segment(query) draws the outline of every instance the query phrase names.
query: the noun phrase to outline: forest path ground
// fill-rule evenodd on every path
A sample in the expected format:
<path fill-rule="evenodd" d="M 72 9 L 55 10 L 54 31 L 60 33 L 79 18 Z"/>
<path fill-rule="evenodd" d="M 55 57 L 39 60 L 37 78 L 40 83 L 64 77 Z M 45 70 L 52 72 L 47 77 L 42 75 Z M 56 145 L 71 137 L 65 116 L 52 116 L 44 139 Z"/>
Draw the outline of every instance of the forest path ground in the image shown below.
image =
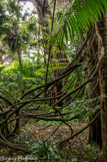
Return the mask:
<path fill-rule="evenodd" d="M 11 138 L 12 143 L 14 142 L 18 144 L 20 143 L 22 145 L 25 143 L 29 146 L 33 145 L 35 141 L 36 144 L 39 140 L 48 139 L 51 137 L 51 143 L 55 148 L 57 142 L 62 140 L 65 139 L 70 136 L 70 131 L 69 127 L 65 125 L 61 125 L 52 138 L 52 136 L 53 132 L 57 129 L 58 125 L 50 125 L 52 124 L 47 125 L 39 124 L 33 120 L 23 126 L 20 133 Z M 82 133 L 71 140 L 65 145 L 60 149 L 60 151 L 62 154 L 64 158 L 65 162 L 101 162 L 101 154 L 102 152 L 100 148 L 95 144 L 92 145 L 88 144 L 88 136 L 89 128 Z M 6 157 L 16 157 L 20 156 L 25 157 L 27 156 L 23 153 L 19 152 L 15 150 L 11 150 L 10 148 L 5 148 L 4 146 L 0 146 L 0 158 L 1 156 Z M 84 123 L 74 123 L 72 124 L 73 132 L 75 133 L 85 126 L 87 125 Z M 4 160 L 7 162 L 9 162 L 9 160 Z"/>

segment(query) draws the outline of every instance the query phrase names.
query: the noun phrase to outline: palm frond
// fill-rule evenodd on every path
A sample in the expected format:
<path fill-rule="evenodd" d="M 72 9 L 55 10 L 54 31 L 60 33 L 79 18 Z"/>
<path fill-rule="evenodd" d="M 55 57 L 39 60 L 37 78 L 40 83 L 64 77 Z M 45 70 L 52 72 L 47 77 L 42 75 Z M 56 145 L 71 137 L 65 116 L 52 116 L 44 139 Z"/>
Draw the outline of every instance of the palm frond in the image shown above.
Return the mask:
<path fill-rule="evenodd" d="M 58 18 L 59 22 L 58 20 L 57 23 L 55 27 L 55 32 L 54 30 L 53 35 L 58 36 L 58 40 L 59 38 L 59 34 L 61 39 L 61 35 L 60 33 L 62 33 L 62 37 L 64 37 L 67 41 L 68 39 L 68 35 L 69 35 L 72 42 L 74 34 L 74 33 L 78 36 L 80 36 L 82 30 L 83 33 L 88 31 L 90 25 L 94 25 L 96 19 L 97 22 L 101 16 L 104 15 L 104 8 L 107 8 L 107 1 L 105 0 L 74 0 L 67 6 L 69 7 L 66 7 L 65 11 L 61 17 L 62 18 Z"/>

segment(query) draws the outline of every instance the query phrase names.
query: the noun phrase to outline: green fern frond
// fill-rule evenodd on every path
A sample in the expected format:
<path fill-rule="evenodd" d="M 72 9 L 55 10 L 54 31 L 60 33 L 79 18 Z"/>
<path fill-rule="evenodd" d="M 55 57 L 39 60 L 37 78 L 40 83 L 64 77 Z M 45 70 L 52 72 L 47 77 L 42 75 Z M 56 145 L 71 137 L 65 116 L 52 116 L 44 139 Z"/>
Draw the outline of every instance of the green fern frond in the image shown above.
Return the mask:
<path fill-rule="evenodd" d="M 55 32 L 52 34 L 59 35 L 59 33 L 63 33 L 62 37 L 66 38 L 67 41 L 68 39 L 68 32 L 72 42 L 74 36 L 73 33 L 74 33 L 78 36 L 80 36 L 82 30 L 83 33 L 88 31 L 90 25 L 94 25 L 96 19 L 97 22 L 101 16 L 104 15 L 104 8 L 107 8 L 107 1 L 105 0 L 73 0 L 68 6 L 65 10 L 64 15 L 60 17 L 62 18 L 58 18 L 57 27 L 56 25 Z M 63 32 L 60 31 L 63 30 Z M 61 36 L 60 37 L 61 39 Z"/>

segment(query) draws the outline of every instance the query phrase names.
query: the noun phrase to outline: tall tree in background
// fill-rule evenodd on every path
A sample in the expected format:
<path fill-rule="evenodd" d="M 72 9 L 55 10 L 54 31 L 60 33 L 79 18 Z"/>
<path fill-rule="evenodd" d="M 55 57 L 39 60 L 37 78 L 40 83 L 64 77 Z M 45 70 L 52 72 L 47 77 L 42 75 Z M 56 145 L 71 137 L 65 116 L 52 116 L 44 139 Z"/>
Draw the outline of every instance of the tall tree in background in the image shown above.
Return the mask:
<path fill-rule="evenodd" d="M 57 0 L 53 1 L 53 7 L 51 7 L 49 1 L 47 0 L 32 0 L 32 1 L 36 8 L 38 15 L 39 25 L 41 26 L 41 30 L 43 39 L 43 46 L 44 50 L 45 62 L 44 62 L 46 66 L 46 72 L 45 83 L 47 84 L 48 73 L 49 67 L 50 62 L 52 64 L 50 65 L 55 64 L 51 61 L 53 58 L 57 60 L 59 64 L 63 62 L 65 63 L 69 62 L 67 60 L 67 57 L 64 50 L 62 49 L 61 48 L 59 43 L 57 43 L 56 49 L 57 49 L 53 55 L 52 52 L 52 46 L 56 46 L 54 44 L 52 45 L 48 45 L 48 38 L 51 37 L 54 23 L 54 18 L 56 7 L 56 2 L 58 2 Z M 62 87 L 65 85 L 66 81 L 66 79 L 64 78 L 55 85 L 53 90 L 51 91 L 51 95 L 57 96 L 62 93 L 61 92 Z M 54 70 L 54 78 L 57 78 L 63 71 L 64 70 L 60 70 L 56 69 L 58 70 Z M 54 101 L 52 99 L 51 104 L 52 104 L 56 101 Z M 48 55 L 48 59 L 46 62 L 46 58 Z M 59 2 L 61 7 L 61 3 L 63 2 Z M 19 1 L 24 1 L 22 0 L 21 0 Z M 58 105 L 61 106 L 61 104 Z"/>

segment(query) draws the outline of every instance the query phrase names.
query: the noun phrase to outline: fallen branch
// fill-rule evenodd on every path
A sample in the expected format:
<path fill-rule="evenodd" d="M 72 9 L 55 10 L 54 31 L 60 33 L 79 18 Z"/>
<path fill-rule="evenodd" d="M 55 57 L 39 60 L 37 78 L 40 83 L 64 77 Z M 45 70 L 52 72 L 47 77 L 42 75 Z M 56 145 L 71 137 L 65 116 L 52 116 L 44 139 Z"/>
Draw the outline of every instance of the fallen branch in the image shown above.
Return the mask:
<path fill-rule="evenodd" d="M 71 119 L 58 118 L 51 118 L 38 116 L 32 114 L 22 113 L 24 114 L 20 114 L 23 116 L 35 118 L 40 120 L 51 121 L 60 121 L 64 122 L 65 121 L 70 121 L 74 119 L 76 119 L 80 116 L 78 115 L 77 115 L 73 117 L 69 118 Z"/>
<path fill-rule="evenodd" d="M 2 143 L 4 145 L 16 150 L 24 152 L 28 154 L 32 153 L 31 152 L 30 150 L 23 148 L 19 146 L 13 145 L 12 143 L 8 142 L 5 141 L 0 138 L 0 143 Z"/>

